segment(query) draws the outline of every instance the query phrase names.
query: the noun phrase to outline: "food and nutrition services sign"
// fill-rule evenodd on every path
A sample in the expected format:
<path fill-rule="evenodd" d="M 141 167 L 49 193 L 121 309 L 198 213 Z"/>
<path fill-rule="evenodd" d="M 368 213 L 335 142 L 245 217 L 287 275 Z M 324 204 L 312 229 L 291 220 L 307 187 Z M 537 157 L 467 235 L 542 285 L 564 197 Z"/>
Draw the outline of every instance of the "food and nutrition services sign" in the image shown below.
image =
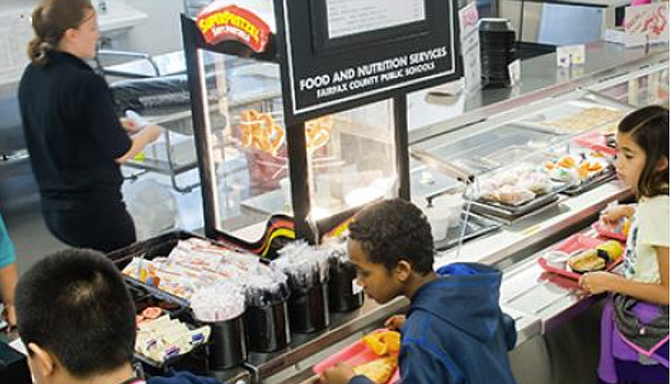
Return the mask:
<path fill-rule="evenodd" d="M 285 119 L 290 122 L 299 122 L 323 114 L 351 108 L 411 91 L 440 84 L 460 77 L 460 63 L 457 54 L 459 41 L 456 4 L 449 0 L 275 0 L 275 7 L 279 7 L 279 39 L 284 42 L 282 52 L 285 61 L 283 77 Z"/>

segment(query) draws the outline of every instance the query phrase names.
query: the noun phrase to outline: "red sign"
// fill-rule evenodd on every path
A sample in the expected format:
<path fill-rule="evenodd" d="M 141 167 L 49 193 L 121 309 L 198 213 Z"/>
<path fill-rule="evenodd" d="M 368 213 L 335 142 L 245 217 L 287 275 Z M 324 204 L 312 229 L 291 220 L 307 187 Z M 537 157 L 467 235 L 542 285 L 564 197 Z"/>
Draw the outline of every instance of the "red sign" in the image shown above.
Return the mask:
<path fill-rule="evenodd" d="M 234 5 L 230 5 L 222 8 L 210 11 L 207 7 L 203 12 L 198 15 L 196 22 L 206 42 L 210 44 L 215 45 L 223 41 L 232 40 L 238 41 L 246 45 L 256 52 L 263 52 L 269 40 L 271 33 L 270 27 L 265 22 L 252 12 Z"/>

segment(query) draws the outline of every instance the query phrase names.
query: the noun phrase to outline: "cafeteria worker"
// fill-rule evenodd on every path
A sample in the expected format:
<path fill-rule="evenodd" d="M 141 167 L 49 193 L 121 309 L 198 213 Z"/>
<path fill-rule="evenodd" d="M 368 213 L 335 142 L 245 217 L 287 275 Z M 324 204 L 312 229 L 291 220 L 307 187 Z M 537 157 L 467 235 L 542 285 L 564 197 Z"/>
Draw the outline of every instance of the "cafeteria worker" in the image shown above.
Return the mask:
<path fill-rule="evenodd" d="M 100 34 L 95 10 L 89 0 L 42 0 L 32 12 L 33 37 L 28 46 L 29 64 L 24 71 L 19 88 L 19 102 L 24 132 L 33 170 L 40 190 L 43 216 L 50 231 L 61 241 L 71 246 L 89 248 L 107 252 L 129 245 L 136 240 L 134 223 L 125 206 L 121 191 L 123 180 L 120 165 L 132 158 L 160 135 L 162 128 L 156 125 L 147 125 L 144 129 L 129 121 L 120 121 L 116 115 L 114 100 L 107 84 L 84 60 L 94 58 Z"/>

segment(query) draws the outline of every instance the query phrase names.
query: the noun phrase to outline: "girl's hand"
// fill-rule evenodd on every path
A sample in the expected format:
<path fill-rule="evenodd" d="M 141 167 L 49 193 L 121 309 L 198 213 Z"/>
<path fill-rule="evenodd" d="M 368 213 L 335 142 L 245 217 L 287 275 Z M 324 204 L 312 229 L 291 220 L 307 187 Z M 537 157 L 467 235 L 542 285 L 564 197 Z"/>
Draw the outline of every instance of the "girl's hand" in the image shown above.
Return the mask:
<path fill-rule="evenodd" d="M 600 219 L 606 224 L 611 226 L 615 226 L 620 220 L 626 217 L 631 217 L 634 213 L 634 207 L 626 205 L 613 205 L 609 206 L 604 210 L 601 213 Z"/>
<path fill-rule="evenodd" d="M 623 277 L 607 272 L 592 272 L 582 275 L 579 281 L 579 287 L 587 293 L 594 295 L 606 292 L 611 292 L 617 281 Z"/>
<path fill-rule="evenodd" d="M 406 316 L 404 315 L 395 315 L 386 320 L 384 326 L 387 328 L 391 330 L 400 331 L 406 320 Z"/>
<path fill-rule="evenodd" d="M 348 384 L 352 378 L 356 375 L 352 367 L 346 364 L 340 363 L 332 367 L 325 370 L 320 376 L 320 382 L 326 384 Z"/>

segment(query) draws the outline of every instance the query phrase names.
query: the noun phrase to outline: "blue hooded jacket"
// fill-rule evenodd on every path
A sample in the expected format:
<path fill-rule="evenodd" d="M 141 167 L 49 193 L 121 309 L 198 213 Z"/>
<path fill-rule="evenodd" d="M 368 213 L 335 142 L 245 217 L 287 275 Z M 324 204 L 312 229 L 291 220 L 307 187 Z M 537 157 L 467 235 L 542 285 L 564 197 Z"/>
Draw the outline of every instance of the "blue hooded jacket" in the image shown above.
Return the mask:
<path fill-rule="evenodd" d="M 421 287 L 412 298 L 407 319 L 401 331 L 402 335 L 399 359 L 400 373 L 400 383 L 410 384 L 515 384 L 507 354 L 516 344 L 516 333 L 513 319 L 502 312 L 498 303 L 502 273 L 493 267 L 474 263 L 454 263 L 437 270 L 440 278 Z M 349 384 L 374 384 L 370 380 L 362 376 L 356 376 Z"/>
<path fill-rule="evenodd" d="M 221 382 L 214 378 L 208 377 L 203 377 L 194 375 L 188 372 L 174 372 L 171 376 L 167 377 L 154 377 L 147 380 L 147 384 L 221 384 Z"/>

